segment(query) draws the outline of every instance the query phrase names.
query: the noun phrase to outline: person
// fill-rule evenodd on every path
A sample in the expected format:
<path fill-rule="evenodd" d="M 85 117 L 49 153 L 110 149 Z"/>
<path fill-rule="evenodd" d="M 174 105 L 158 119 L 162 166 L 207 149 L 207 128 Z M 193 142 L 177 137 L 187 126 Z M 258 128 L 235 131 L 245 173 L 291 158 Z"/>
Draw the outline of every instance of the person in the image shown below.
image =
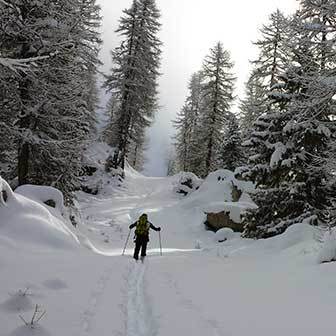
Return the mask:
<path fill-rule="evenodd" d="M 146 255 L 147 243 L 148 245 L 149 237 L 149 230 L 152 229 L 156 231 L 161 231 L 161 227 L 156 227 L 151 223 L 148 220 L 148 216 L 144 212 L 139 218 L 136 222 L 130 225 L 129 228 L 130 230 L 136 227 L 135 232 L 135 246 L 133 258 L 138 261 L 140 249 L 141 251 L 141 260 L 143 261 Z"/>

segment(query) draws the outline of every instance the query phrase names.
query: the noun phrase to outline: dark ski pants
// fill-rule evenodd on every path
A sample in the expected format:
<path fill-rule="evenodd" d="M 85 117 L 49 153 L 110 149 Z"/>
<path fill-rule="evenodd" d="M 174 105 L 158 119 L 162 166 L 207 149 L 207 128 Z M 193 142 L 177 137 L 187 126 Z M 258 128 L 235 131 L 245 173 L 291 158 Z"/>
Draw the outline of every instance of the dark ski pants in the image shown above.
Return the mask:
<path fill-rule="evenodd" d="M 146 250 L 148 241 L 148 237 L 147 235 L 145 236 L 137 236 L 135 242 L 134 259 L 138 260 L 139 256 L 140 248 L 141 250 L 141 257 L 145 257 L 146 255 Z"/>

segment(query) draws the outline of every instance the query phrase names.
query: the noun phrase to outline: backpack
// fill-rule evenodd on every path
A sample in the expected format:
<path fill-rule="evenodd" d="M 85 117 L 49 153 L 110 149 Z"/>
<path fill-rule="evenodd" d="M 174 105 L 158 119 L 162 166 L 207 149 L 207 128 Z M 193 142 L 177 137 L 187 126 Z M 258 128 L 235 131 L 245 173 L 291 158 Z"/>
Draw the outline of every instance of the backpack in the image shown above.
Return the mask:
<path fill-rule="evenodd" d="M 144 217 L 140 217 L 138 221 L 136 226 L 135 233 L 137 235 L 148 235 L 149 233 L 150 225 L 146 218 Z"/>

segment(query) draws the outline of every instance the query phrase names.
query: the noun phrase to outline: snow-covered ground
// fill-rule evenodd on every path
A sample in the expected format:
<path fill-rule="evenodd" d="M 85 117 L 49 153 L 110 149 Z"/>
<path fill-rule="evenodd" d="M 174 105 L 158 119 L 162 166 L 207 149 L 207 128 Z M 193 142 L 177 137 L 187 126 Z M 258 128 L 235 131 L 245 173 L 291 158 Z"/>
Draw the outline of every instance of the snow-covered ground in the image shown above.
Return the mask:
<path fill-rule="evenodd" d="M 204 229 L 203 203 L 207 200 L 219 202 L 220 192 L 209 181 L 187 198 L 174 194 L 176 178 L 146 178 L 128 167 L 125 185 L 118 189 L 103 183 L 101 191 L 97 196 L 78 193 L 82 222 L 76 229 L 61 219 L 62 208 L 56 205 L 56 210 L 41 204 L 50 195 L 59 200 L 53 189 L 41 192 L 35 188 L 19 190 L 10 197 L 5 206 L 0 206 L 0 336 L 60 336 L 169 336 L 173 335 L 214 336 L 237 336 L 330 335 L 335 329 L 333 318 L 336 299 L 336 263 L 319 264 L 317 260 L 321 247 L 316 238 L 319 232 L 305 224 L 294 225 L 283 235 L 266 240 L 257 241 L 242 239 L 235 234 L 229 235 L 224 243 L 217 243 L 218 236 Z M 131 257 L 133 244 L 130 238 L 125 255 L 121 255 L 129 231 L 128 227 L 142 212 L 146 212 L 154 225 L 162 227 L 163 256 L 160 256 L 158 232 L 152 232 L 148 256 L 144 264 L 135 262 Z M 42 312 L 46 309 L 46 314 L 34 328 L 26 327 L 20 317 L 30 322 L 36 303 Z"/>

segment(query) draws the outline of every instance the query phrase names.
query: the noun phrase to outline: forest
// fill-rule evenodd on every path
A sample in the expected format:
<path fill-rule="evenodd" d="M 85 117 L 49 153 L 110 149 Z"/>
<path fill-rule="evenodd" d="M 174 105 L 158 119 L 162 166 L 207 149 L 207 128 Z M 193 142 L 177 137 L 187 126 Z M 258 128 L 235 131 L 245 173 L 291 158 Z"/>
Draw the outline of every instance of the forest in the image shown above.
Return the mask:
<path fill-rule="evenodd" d="M 218 169 L 227 169 L 235 173 L 236 178 L 255 183 L 257 191 L 252 197 L 258 208 L 248 212 L 245 217 L 244 237 L 265 238 L 284 232 L 293 223 L 307 221 L 314 225 L 331 226 L 335 224 L 335 185 L 336 27 L 336 3 L 331 0 L 299 0 L 297 12 L 288 17 L 279 10 L 274 11 L 260 28 L 260 34 L 253 43 L 259 49 L 259 56 L 250 63 L 250 73 L 244 97 L 235 97 L 236 76 L 233 69 L 234 61 L 222 42 L 217 42 L 205 57 L 201 69 L 195 69 L 188 85 L 188 94 L 174 122 L 176 135 L 172 141 L 174 152 L 168 163 L 168 174 L 172 175 L 183 171 L 192 173 L 203 179 Z M 106 170 L 112 175 L 124 179 L 125 161 L 141 172 L 145 158 L 144 153 L 147 145 L 146 132 L 153 122 L 159 106 L 158 96 L 162 43 L 160 39 L 161 15 L 155 0 L 134 0 L 131 6 L 122 13 L 116 33 L 121 37 L 121 43 L 111 52 L 113 65 L 110 72 L 104 75 L 103 87 L 99 87 L 97 79 L 100 74 L 99 50 L 102 43 L 100 34 L 101 16 L 100 9 L 95 0 L 61 0 L 56 2 L 45 0 L 0 0 L 0 175 L 14 187 L 27 184 L 47 185 L 55 187 L 63 192 L 69 205 L 73 206 L 74 192 L 81 189 L 82 177 L 88 172 L 82 157 L 85 150 L 98 139 L 115 148 L 106 162 Z M 110 96 L 106 109 L 108 120 L 103 130 L 97 129 L 97 109 L 100 90 L 106 90 Z M 238 104 L 238 112 L 232 108 Z"/>

